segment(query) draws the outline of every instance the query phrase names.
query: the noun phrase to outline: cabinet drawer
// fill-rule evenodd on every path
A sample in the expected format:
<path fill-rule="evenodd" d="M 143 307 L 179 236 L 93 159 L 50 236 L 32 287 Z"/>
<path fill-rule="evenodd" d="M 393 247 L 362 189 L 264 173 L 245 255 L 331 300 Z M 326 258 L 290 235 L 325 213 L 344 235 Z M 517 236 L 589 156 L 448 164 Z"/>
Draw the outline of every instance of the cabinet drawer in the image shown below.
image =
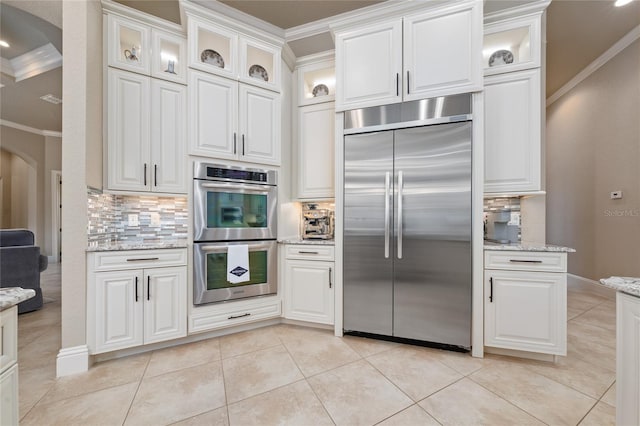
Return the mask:
<path fill-rule="evenodd" d="M 560 252 L 541 252 L 519 251 L 485 251 L 485 261 L 484 265 L 485 269 L 513 270 L 530 271 L 559 272 L 566 272 L 567 266 L 566 257 L 566 253 Z"/>
<path fill-rule="evenodd" d="M 11 308 L 0 312 L 0 372 L 3 372 L 7 368 L 14 364 L 17 360 L 17 305 Z"/>
<path fill-rule="evenodd" d="M 140 250 L 128 251 L 98 252 L 93 254 L 93 260 L 89 260 L 89 267 L 93 266 L 93 272 L 132 269 L 136 269 L 187 265 L 187 249 L 163 249 L 161 250 Z"/>
<path fill-rule="evenodd" d="M 200 313 L 193 313 L 190 319 L 190 333 L 199 332 L 229 327 L 251 322 L 272 318 L 276 318 L 281 316 L 281 302 L 279 300 L 258 305 L 238 307 L 234 309 L 230 306 L 226 309 L 214 312 Z"/>
<path fill-rule="evenodd" d="M 285 257 L 288 259 L 307 259 L 311 260 L 334 261 L 334 247 L 325 245 L 287 245 L 285 249 Z"/>

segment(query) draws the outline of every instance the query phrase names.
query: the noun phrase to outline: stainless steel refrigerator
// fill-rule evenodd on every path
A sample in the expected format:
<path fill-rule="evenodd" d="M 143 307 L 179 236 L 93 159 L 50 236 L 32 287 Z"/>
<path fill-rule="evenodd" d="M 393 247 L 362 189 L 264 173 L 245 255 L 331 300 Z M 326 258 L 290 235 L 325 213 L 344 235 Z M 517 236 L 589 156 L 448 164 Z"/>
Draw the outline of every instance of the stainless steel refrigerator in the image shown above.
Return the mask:
<path fill-rule="evenodd" d="M 472 280 L 471 219 L 472 130 L 470 94 L 397 104 L 345 112 L 344 165 L 344 331 L 423 341 L 470 349 Z"/>

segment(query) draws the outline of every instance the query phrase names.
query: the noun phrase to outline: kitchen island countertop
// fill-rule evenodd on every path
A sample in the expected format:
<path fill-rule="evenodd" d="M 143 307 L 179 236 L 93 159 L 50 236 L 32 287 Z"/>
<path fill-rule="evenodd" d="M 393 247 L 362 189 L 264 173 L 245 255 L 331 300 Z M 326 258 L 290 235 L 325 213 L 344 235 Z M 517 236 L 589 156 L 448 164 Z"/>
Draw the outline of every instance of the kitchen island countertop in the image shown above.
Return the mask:
<path fill-rule="evenodd" d="M 0 288 L 0 311 L 11 308 L 11 307 L 20 303 L 33 297 L 37 294 L 34 289 L 24 289 L 20 287 L 6 287 L 4 288 Z"/>
<path fill-rule="evenodd" d="M 635 296 L 640 298 L 640 278 L 632 277 L 623 277 L 614 276 L 604 279 L 600 279 L 600 282 L 604 285 L 610 288 Z"/>

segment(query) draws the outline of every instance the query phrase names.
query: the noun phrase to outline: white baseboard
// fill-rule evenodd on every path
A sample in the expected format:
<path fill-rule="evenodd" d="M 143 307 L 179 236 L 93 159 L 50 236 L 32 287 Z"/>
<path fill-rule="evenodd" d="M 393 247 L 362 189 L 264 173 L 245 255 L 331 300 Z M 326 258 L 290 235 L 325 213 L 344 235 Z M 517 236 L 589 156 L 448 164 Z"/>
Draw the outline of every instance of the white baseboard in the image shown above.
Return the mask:
<path fill-rule="evenodd" d="M 568 273 L 567 276 L 567 284 L 568 288 L 578 289 L 588 291 L 609 298 L 615 298 L 616 291 L 603 285 L 597 281 L 586 278 L 576 275 Z"/>
<path fill-rule="evenodd" d="M 60 349 L 60 350 L 57 356 L 57 377 L 61 377 L 80 373 L 88 371 L 90 364 L 89 350 L 87 345 L 82 345 L 73 347 Z"/>

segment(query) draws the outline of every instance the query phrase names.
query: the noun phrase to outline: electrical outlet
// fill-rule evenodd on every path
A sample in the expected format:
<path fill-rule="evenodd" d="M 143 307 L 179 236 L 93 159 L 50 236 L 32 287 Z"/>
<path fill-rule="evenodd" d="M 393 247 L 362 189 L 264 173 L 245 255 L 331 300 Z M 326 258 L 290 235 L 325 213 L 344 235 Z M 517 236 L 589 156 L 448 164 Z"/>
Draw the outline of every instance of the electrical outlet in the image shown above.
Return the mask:
<path fill-rule="evenodd" d="M 150 220 L 151 226 L 159 226 L 161 225 L 160 221 L 160 217 L 159 213 L 155 212 L 152 212 L 150 215 Z"/>
<path fill-rule="evenodd" d="M 139 225 L 139 219 L 137 214 L 129 214 L 128 217 L 128 226 L 131 227 L 138 227 Z"/>
<path fill-rule="evenodd" d="M 623 197 L 622 192 L 621 190 L 617 190 L 610 193 L 610 198 L 613 199 L 622 199 Z"/>

